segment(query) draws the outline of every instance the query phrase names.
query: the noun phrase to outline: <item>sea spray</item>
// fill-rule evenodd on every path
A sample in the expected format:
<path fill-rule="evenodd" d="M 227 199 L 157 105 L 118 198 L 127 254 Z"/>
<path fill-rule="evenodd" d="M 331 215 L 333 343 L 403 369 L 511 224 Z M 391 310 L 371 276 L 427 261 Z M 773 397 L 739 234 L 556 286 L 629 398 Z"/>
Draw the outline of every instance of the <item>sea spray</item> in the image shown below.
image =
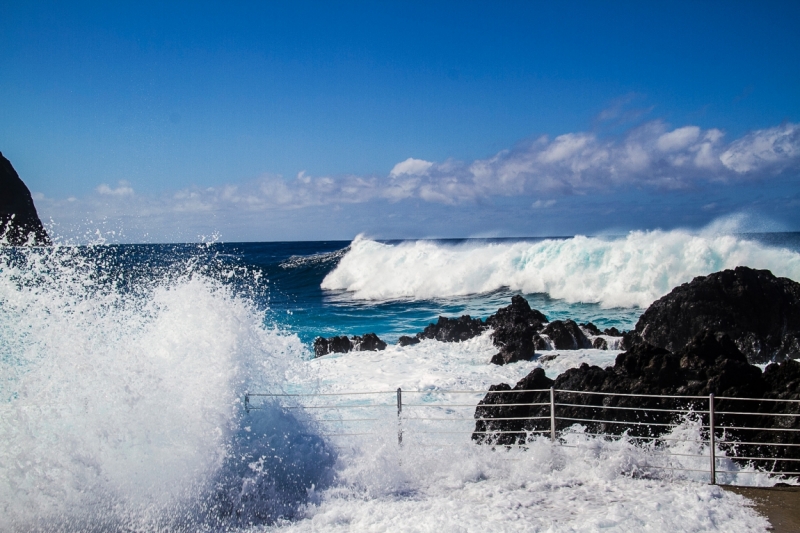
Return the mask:
<path fill-rule="evenodd" d="M 243 412 L 242 398 L 245 391 L 279 389 L 287 369 L 306 354 L 297 338 L 264 325 L 264 314 L 229 281 L 237 273 L 214 260 L 203 247 L 179 260 L 157 265 L 147 253 L 127 257 L 106 247 L 79 248 L 59 246 L 49 249 L 4 249 L 0 254 L 0 474 L 0 510 L 5 526 L 13 530 L 85 531 L 110 529 L 197 528 L 272 522 L 279 516 L 290 517 L 314 486 L 324 485 L 332 456 L 303 420 L 281 413 L 276 405 L 251 416 Z"/>
<path fill-rule="evenodd" d="M 365 300 L 430 299 L 486 293 L 504 288 L 529 294 L 541 293 L 570 302 L 598 303 L 604 307 L 645 307 L 678 285 L 698 276 L 741 265 L 771 270 L 776 275 L 800 280 L 800 254 L 786 249 L 766 246 L 745 237 L 708 231 L 694 232 L 675 230 L 671 231 L 636 231 L 619 238 L 607 238 L 578 236 L 567 239 L 549 239 L 513 242 L 470 242 L 455 244 L 433 241 L 408 241 L 397 244 L 384 244 L 359 236 L 352 243 L 348 252 L 322 282 L 323 289 L 348 291 L 351 298 Z"/>

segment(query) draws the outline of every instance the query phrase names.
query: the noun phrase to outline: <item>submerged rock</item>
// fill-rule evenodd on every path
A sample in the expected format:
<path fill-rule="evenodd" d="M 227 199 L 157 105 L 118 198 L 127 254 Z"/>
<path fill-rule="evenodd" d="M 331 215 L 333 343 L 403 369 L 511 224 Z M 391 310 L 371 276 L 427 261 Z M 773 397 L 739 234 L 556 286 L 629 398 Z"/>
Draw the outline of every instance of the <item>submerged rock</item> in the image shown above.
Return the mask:
<path fill-rule="evenodd" d="M 50 245 L 50 240 L 36 211 L 30 191 L 21 179 L 9 161 L 0 153 L 0 237 L 4 237 L 6 243 L 15 246 L 20 246 L 28 244 L 41 245 Z"/>
<path fill-rule="evenodd" d="M 320 357 L 332 353 L 347 353 L 351 351 L 380 351 L 386 348 L 387 344 L 383 341 L 374 333 L 369 333 L 362 336 L 354 336 L 349 338 L 345 336 L 336 336 L 328 338 L 319 337 L 314 340 L 314 349 L 315 357 Z"/>
<path fill-rule="evenodd" d="M 769 270 L 757 270 L 742 266 L 700 277 L 673 289 L 670 293 L 653 303 L 641 316 L 634 330 L 625 335 L 624 346 L 628 348 L 645 343 L 672 351 L 679 350 L 701 331 L 706 330 L 727 334 L 751 363 L 763 363 L 775 360 L 800 357 L 800 284 L 789 279 L 776 277 Z"/>

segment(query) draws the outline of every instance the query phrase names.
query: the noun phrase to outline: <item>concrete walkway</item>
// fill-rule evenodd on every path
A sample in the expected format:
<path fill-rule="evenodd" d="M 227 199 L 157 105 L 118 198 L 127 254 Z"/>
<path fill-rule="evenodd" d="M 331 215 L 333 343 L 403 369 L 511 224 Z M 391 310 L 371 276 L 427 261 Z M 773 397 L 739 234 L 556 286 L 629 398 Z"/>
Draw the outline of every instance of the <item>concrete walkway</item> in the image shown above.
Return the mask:
<path fill-rule="evenodd" d="M 723 489 L 742 495 L 754 502 L 756 511 L 767 517 L 772 525 L 771 531 L 775 533 L 795 533 L 800 532 L 800 486 L 750 487 L 722 486 Z"/>

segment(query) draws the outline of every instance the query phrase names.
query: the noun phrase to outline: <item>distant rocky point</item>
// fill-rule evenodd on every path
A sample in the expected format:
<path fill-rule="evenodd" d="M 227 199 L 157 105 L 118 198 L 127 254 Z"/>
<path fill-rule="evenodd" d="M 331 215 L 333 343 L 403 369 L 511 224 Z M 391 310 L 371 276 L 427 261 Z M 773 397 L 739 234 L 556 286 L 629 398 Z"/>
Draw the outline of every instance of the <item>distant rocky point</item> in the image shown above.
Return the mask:
<path fill-rule="evenodd" d="M 51 242 L 37 214 L 30 191 L 21 179 L 9 161 L 0 153 L 0 242 L 13 246 L 34 245 L 50 245 Z"/>

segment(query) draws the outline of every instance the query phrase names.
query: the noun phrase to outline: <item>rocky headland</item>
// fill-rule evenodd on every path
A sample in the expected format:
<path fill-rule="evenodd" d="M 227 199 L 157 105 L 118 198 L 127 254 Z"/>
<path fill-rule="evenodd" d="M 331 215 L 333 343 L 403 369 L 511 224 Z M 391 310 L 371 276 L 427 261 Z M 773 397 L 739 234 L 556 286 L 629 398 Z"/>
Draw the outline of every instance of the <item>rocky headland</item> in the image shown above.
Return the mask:
<path fill-rule="evenodd" d="M 39 218 L 30 192 L 13 167 L 10 161 L 0 153 L 0 243 L 14 246 L 33 245 L 50 245 L 50 239 Z"/>

